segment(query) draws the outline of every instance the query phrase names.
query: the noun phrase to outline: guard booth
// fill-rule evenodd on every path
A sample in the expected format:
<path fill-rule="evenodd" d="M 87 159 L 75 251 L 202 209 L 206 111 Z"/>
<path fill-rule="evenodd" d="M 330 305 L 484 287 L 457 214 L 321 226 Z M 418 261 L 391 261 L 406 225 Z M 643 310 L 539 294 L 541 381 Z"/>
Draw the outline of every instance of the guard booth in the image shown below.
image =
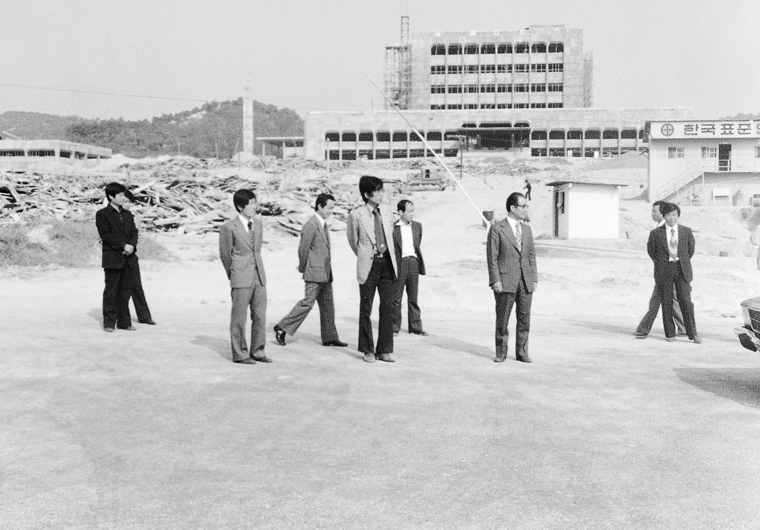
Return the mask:
<path fill-rule="evenodd" d="M 624 184 L 609 182 L 572 181 L 566 180 L 551 182 L 546 185 L 553 187 L 553 237 L 560 239 L 619 239 L 619 190 Z"/>

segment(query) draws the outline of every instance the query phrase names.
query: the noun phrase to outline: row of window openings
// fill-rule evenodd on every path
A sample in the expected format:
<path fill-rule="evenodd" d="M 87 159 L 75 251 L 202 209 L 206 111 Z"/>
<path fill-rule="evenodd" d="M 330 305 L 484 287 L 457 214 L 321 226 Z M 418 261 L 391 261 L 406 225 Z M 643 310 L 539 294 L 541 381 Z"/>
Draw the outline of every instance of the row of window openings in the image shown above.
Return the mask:
<path fill-rule="evenodd" d="M 685 158 L 685 147 L 668 147 L 668 158 Z M 718 158 L 718 151 L 717 147 L 701 147 L 701 158 Z M 760 158 L 760 146 L 755 146 L 755 158 Z"/>
<path fill-rule="evenodd" d="M 531 140 L 580 140 L 584 138 L 592 140 L 605 139 L 630 139 L 643 138 L 643 129 L 638 132 L 634 129 L 606 129 L 602 131 L 594 129 L 586 130 L 553 130 L 549 131 L 543 130 L 535 130 L 531 132 Z M 423 141 L 415 132 L 396 131 L 392 133 L 387 131 L 380 131 L 374 134 L 376 142 L 392 142 Z M 425 138 L 430 141 L 438 141 L 442 139 L 446 141 L 456 140 L 459 135 L 459 131 L 445 131 L 442 135 L 441 131 L 430 131 L 425 134 Z M 353 132 L 345 132 L 341 134 L 337 132 L 329 132 L 325 134 L 325 141 L 336 142 L 340 141 L 347 142 L 357 142 L 357 134 Z M 373 142 L 373 133 L 368 131 L 358 133 L 358 142 Z M 479 124 L 481 128 L 510 128 L 510 123 L 484 123 Z M 527 128 L 530 124 L 524 123 L 515 123 L 514 128 Z M 462 127 L 476 128 L 475 124 L 466 124 Z"/>
<path fill-rule="evenodd" d="M 401 150 L 366 150 L 358 150 L 358 158 L 375 159 L 390 159 L 434 157 L 433 153 L 430 149 L 408 150 L 405 149 Z M 332 160 L 355 160 L 357 157 L 357 151 L 345 151 L 331 150 L 325 152 L 326 157 Z M 447 157 L 454 157 L 458 155 L 458 149 L 444 149 L 446 150 L 435 149 L 435 153 Z"/>
<path fill-rule="evenodd" d="M 31 157 L 55 157 L 55 150 L 30 150 L 26 153 L 22 150 L 2 150 L 0 153 L 0 157 L 22 157 L 26 156 Z M 74 152 L 74 158 L 81 160 L 86 159 L 93 159 L 97 158 L 97 155 L 89 155 L 85 153 Z M 72 152 L 62 150 L 60 153 L 60 158 L 72 158 Z"/>
<path fill-rule="evenodd" d="M 519 93 L 532 92 L 536 93 L 545 92 L 563 92 L 563 83 L 535 83 L 531 84 L 525 83 L 516 83 L 514 84 L 488 84 L 448 85 L 431 85 L 431 94 L 442 94 L 447 93 L 451 94 L 470 93 Z"/>
<path fill-rule="evenodd" d="M 553 103 L 481 103 L 480 105 L 472 103 L 466 104 L 431 105 L 430 110 L 457 110 L 498 109 L 502 109 L 555 108 L 563 108 L 563 103 L 559 102 L 555 102 Z"/>
<path fill-rule="evenodd" d="M 536 63 L 532 64 L 483 64 L 479 65 L 475 64 L 471 65 L 431 65 L 431 74 L 464 74 L 491 73 L 523 73 L 534 72 L 538 73 L 553 72 L 563 72 L 563 63 L 553 63 L 549 64 L 541 63 Z"/>
<path fill-rule="evenodd" d="M 591 158 L 598 157 L 601 151 L 602 157 L 613 156 L 630 152 L 636 152 L 635 148 L 606 148 L 598 149 L 600 148 L 586 148 L 582 150 L 581 148 L 552 148 L 548 149 L 544 148 L 531 148 L 531 156 L 536 157 L 581 157 L 581 152 L 586 157 Z"/>
<path fill-rule="evenodd" d="M 548 53 L 561 53 L 565 50 L 563 43 L 544 43 L 533 43 L 519 42 L 514 44 L 510 43 L 488 43 L 480 45 L 476 44 L 449 44 L 448 46 L 444 44 L 434 44 L 431 48 L 431 55 L 463 55 L 492 54 Z"/>

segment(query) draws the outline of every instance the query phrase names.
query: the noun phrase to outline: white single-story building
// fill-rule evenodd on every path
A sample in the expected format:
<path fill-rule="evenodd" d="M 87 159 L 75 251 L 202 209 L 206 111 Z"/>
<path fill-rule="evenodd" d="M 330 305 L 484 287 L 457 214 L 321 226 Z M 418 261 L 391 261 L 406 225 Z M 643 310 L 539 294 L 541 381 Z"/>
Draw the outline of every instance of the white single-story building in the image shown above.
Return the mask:
<path fill-rule="evenodd" d="M 606 182 L 571 181 L 566 180 L 551 182 L 546 185 L 553 187 L 553 237 L 560 239 L 619 239 L 619 190 L 622 185 L 618 183 Z"/>

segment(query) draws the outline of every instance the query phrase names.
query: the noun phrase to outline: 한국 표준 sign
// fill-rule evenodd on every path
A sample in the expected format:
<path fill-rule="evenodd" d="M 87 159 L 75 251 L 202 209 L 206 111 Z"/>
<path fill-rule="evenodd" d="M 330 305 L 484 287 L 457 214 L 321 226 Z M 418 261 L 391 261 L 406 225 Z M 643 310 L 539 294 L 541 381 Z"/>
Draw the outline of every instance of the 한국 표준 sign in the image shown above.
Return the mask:
<path fill-rule="evenodd" d="M 730 138 L 760 138 L 760 121 L 714 121 L 685 121 L 651 122 L 650 134 L 652 139 L 662 139 L 717 138 L 721 139 Z"/>

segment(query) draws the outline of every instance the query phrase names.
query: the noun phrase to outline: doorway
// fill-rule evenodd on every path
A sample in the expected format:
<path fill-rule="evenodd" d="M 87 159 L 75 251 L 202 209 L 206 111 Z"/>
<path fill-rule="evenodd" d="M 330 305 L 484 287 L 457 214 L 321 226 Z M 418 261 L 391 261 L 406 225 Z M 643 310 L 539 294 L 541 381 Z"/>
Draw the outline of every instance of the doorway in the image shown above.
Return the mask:
<path fill-rule="evenodd" d="M 719 144 L 718 149 L 718 171 L 731 171 L 731 144 Z"/>

